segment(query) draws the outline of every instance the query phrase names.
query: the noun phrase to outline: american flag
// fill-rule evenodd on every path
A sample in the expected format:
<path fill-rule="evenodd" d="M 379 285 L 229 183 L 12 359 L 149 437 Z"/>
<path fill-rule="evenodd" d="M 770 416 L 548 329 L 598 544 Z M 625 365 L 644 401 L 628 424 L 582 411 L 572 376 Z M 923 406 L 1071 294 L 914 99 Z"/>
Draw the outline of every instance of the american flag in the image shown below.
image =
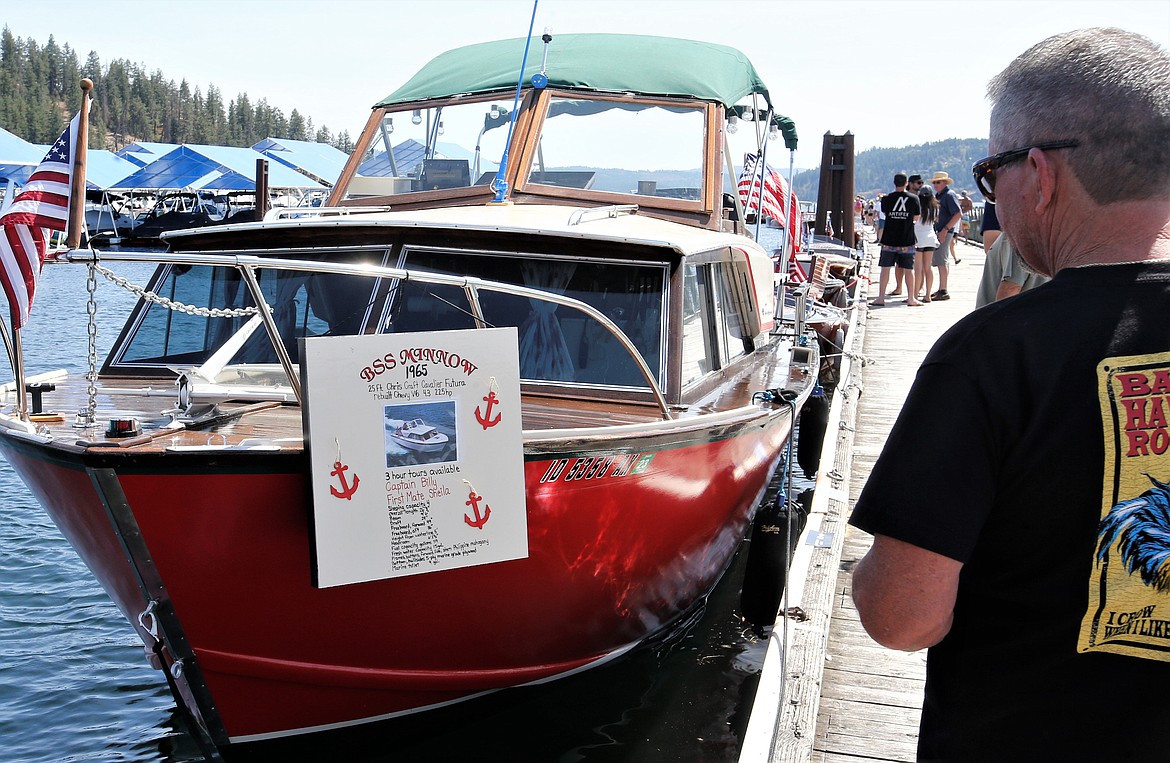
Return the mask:
<path fill-rule="evenodd" d="M 80 115 L 80 111 L 49 150 L 0 221 L 0 278 L 11 309 L 13 328 L 18 329 L 26 325 L 38 279 L 46 254 L 50 231 L 65 231 L 68 219 L 70 188 Z"/>
<path fill-rule="evenodd" d="M 804 283 L 808 281 L 809 277 L 800 263 L 796 258 L 794 250 L 789 256 L 788 279 L 790 283 Z"/>
<path fill-rule="evenodd" d="M 746 153 L 743 168 L 737 182 L 738 192 L 746 212 L 760 211 L 762 198 L 762 213 L 775 220 L 782 225 L 786 225 L 786 216 L 784 210 L 784 201 L 787 191 L 787 185 L 782 177 L 774 170 L 766 164 L 762 179 L 758 167 L 758 155 Z M 761 195 L 761 178 L 763 182 L 763 191 Z"/>

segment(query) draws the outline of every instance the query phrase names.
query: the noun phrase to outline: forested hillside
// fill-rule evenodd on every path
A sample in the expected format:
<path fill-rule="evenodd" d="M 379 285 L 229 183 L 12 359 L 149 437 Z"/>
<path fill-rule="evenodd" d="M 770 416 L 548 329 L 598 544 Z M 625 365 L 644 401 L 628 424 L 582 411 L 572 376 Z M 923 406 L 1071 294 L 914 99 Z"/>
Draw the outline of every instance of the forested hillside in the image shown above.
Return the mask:
<path fill-rule="evenodd" d="M 52 36 L 43 46 L 35 40 L 15 37 L 6 25 L 0 35 L 0 126 L 32 143 L 51 143 L 81 104 L 80 78 L 88 77 L 95 82 L 94 99 L 90 114 L 90 146 L 116 150 L 134 141 L 250 146 L 270 136 L 329 143 L 348 153 L 354 146 L 347 131 L 334 136 L 326 126 L 314 127 L 313 120 L 293 108 L 288 116 L 262 98 L 254 102 L 243 92 L 227 102 L 215 84 L 208 84 L 205 90 L 184 80 L 177 84 L 158 70 L 151 72 L 126 59 L 113 59 L 104 65 L 96 52 L 90 52 L 82 64 L 70 45 L 58 45 Z"/>
<path fill-rule="evenodd" d="M 971 165 L 988 154 L 988 139 L 967 138 L 949 139 L 900 148 L 874 148 L 859 152 L 855 158 L 855 193 L 868 198 L 893 190 L 892 181 L 894 174 L 900 172 L 921 174 L 928 179 L 937 171 L 946 171 L 954 179 L 956 188 L 974 191 L 974 183 L 971 177 Z M 816 200 L 820 169 L 816 168 L 798 174 L 794 177 L 793 185 L 800 199 Z"/>

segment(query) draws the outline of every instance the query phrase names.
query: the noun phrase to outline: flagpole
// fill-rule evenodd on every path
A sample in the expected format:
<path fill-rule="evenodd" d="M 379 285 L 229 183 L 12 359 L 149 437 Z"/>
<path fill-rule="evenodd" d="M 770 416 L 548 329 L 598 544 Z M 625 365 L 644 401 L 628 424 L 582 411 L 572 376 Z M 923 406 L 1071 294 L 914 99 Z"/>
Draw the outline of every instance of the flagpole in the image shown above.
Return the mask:
<path fill-rule="evenodd" d="M 766 160 L 768 147 L 766 139 L 762 140 L 759 137 L 758 118 L 753 120 L 757 126 L 757 143 L 758 153 L 760 160 L 760 190 L 759 192 L 755 234 L 754 238 L 759 242 L 759 237 L 763 214 L 763 205 L 764 185 L 767 179 L 767 164 Z M 770 120 L 771 116 L 771 111 L 770 109 L 766 118 Z M 750 193 L 749 195 L 749 207 L 750 205 Z"/>
<path fill-rule="evenodd" d="M 70 251 L 79 248 L 82 226 L 84 217 L 85 171 L 87 156 L 88 132 L 88 117 L 90 92 L 93 87 L 93 81 L 85 77 L 80 84 L 83 93 L 73 158 L 73 173 L 70 191 L 70 197 L 66 241 L 66 246 Z"/>
<path fill-rule="evenodd" d="M 795 149 L 790 149 L 790 164 L 788 182 L 788 192 L 785 199 L 786 214 L 789 219 L 786 227 L 785 248 L 785 262 L 792 255 L 795 244 L 794 238 L 796 226 L 799 225 L 799 235 L 803 235 L 803 216 L 801 210 L 797 208 L 794 215 L 792 211 L 794 191 L 793 183 L 794 177 L 794 161 Z M 797 218 L 794 222 L 793 217 Z"/>
<path fill-rule="evenodd" d="M 13 363 L 16 384 L 17 402 L 17 415 L 22 421 L 29 422 L 29 411 L 27 405 L 27 393 L 25 379 L 25 371 L 23 353 L 20 338 L 20 329 L 13 329 L 13 339 L 9 337 L 6 324 L 0 321 L 0 328 L 3 332 L 3 338 Z"/>

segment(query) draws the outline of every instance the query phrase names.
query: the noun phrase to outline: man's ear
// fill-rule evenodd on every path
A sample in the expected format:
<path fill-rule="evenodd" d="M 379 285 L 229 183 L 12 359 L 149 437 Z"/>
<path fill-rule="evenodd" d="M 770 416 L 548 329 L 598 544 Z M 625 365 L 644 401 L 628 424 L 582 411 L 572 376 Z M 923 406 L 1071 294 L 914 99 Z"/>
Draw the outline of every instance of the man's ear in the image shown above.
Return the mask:
<path fill-rule="evenodd" d="M 1033 148 L 1029 153 L 1026 161 L 1031 174 L 1030 181 L 1034 210 L 1038 215 L 1046 212 L 1055 201 L 1057 174 L 1060 170 L 1055 163 L 1051 161 L 1046 153 L 1042 149 Z"/>

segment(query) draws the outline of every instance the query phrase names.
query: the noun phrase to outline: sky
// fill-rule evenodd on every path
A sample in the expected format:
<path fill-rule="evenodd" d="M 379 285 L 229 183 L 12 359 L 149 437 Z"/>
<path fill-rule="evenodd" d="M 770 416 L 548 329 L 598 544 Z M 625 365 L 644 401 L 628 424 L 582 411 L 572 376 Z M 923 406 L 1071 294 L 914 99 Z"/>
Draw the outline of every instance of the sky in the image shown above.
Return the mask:
<path fill-rule="evenodd" d="M 1057 32 L 1092 26 L 1115 26 L 1141 33 L 1170 49 L 1170 0 L 615 0 L 537 0 L 533 34 L 558 33 L 617 32 L 687 38 L 731 45 L 746 53 L 765 82 L 778 112 L 794 119 L 801 141 L 794 162 L 799 169 L 818 165 L 823 134 L 854 134 L 856 151 L 988 135 L 987 81 L 1033 44 Z M 336 134 L 345 129 L 356 140 L 374 102 L 396 89 L 436 54 L 465 44 L 524 36 L 533 17 L 533 0 L 150 0 L 55 0 L 50 4 L 0 0 L 0 20 L 15 36 L 72 45 L 82 63 L 95 50 L 103 63 L 120 57 L 206 92 L 209 83 L 218 86 L 226 102 L 243 92 L 254 102 L 262 98 L 288 116 L 294 108 Z"/>

